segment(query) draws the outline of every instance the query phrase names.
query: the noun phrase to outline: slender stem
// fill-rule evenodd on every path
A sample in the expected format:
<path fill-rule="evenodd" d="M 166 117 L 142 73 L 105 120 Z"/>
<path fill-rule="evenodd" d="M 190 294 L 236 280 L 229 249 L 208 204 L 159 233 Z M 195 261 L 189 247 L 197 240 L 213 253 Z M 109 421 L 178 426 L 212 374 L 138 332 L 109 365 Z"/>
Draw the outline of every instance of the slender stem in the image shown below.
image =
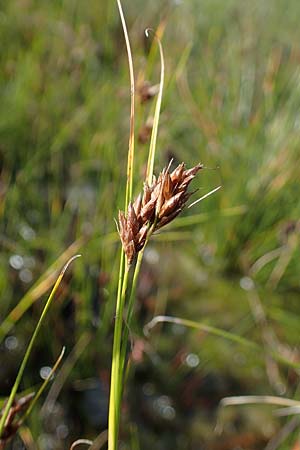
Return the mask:
<path fill-rule="evenodd" d="M 122 340 L 121 359 L 121 371 L 123 375 L 126 357 L 128 342 L 128 338 L 131 325 L 134 303 L 136 295 L 137 284 L 140 271 L 144 252 L 145 246 L 138 255 L 133 277 L 130 295 L 128 303 L 128 308 L 126 318 L 126 323 L 124 328 L 124 332 Z M 120 392 L 122 392 L 122 386 L 120 386 Z"/>
<path fill-rule="evenodd" d="M 145 243 L 144 247 L 138 254 L 132 281 L 131 290 L 129 298 L 126 318 L 126 322 L 122 339 L 121 358 L 121 373 L 123 378 L 126 359 L 129 332 L 130 330 L 133 312 L 135 297 L 136 299 L 136 292 L 138 280 L 142 262 L 145 249 L 154 230 L 156 226 L 157 218 L 155 218 L 153 225 L 149 229 Z M 122 378 L 119 388 L 119 397 L 121 398 L 124 385 Z"/>
<path fill-rule="evenodd" d="M 154 167 L 154 163 L 156 148 L 156 144 L 158 131 L 158 127 L 161 107 L 163 90 L 164 82 L 164 74 L 165 70 L 163 49 L 159 37 L 154 33 L 154 37 L 158 43 L 160 55 L 161 65 L 160 81 L 159 86 L 159 90 L 156 103 L 152 130 L 149 150 L 147 167 L 146 176 L 146 180 L 149 185 L 153 184 L 152 183 L 153 173 Z M 154 32 L 150 28 L 145 31 L 147 38 L 149 35 L 149 31 Z"/>
<path fill-rule="evenodd" d="M 47 386 L 49 382 L 53 376 L 63 358 L 65 352 L 65 348 L 64 346 L 59 356 L 49 374 L 45 380 L 42 384 L 37 393 L 34 397 L 25 413 L 22 417 L 19 423 L 22 424 L 27 418 L 30 414 L 35 405 Z"/>
<path fill-rule="evenodd" d="M 39 331 L 47 313 L 54 297 L 54 296 L 69 265 L 74 259 L 81 255 L 76 255 L 69 260 L 64 267 L 59 275 L 55 284 L 48 298 L 44 308 L 34 331 L 28 346 L 20 367 L 14 384 L 0 420 L 0 437 L 1 437 L 11 407 L 13 403 L 15 397 L 23 375 L 25 368 L 34 345 Z"/>
<path fill-rule="evenodd" d="M 121 343 L 123 323 L 123 314 L 128 282 L 129 267 L 128 264 L 119 280 L 118 292 L 117 297 L 116 312 L 114 332 L 113 352 L 112 357 L 111 379 L 110 388 L 109 412 L 108 435 L 108 450 L 116 450 L 117 448 L 120 408 L 119 389 L 118 389 L 120 377 L 122 378 L 120 370 L 120 359 Z"/>
<path fill-rule="evenodd" d="M 117 0 L 118 7 L 124 34 L 127 52 L 129 69 L 130 79 L 130 94 L 131 98 L 130 121 L 129 144 L 128 152 L 127 167 L 127 179 L 125 201 L 125 210 L 126 210 L 130 201 L 132 196 L 133 174 L 134 150 L 134 135 L 135 113 L 135 84 L 134 75 L 133 62 L 130 44 L 126 23 L 123 12 L 121 2 L 120 0 Z"/>

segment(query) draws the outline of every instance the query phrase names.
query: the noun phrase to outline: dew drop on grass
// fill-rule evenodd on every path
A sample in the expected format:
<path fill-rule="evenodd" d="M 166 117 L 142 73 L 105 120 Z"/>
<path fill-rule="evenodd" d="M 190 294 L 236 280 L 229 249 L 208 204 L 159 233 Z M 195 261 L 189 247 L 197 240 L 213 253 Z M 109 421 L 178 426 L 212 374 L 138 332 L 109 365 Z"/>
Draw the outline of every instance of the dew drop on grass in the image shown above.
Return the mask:
<path fill-rule="evenodd" d="M 162 409 L 162 415 L 164 419 L 168 420 L 172 420 L 174 419 L 176 415 L 175 410 L 172 406 L 167 406 Z"/>
<path fill-rule="evenodd" d="M 17 254 L 14 254 L 16 255 L 12 255 L 9 259 L 9 262 L 10 266 L 16 270 L 19 270 L 23 268 L 24 262 L 23 257 Z"/>
<path fill-rule="evenodd" d="M 22 282 L 26 283 L 30 283 L 33 279 L 33 275 L 31 271 L 31 270 L 27 269 L 22 269 L 19 274 L 19 277 Z"/>
<path fill-rule="evenodd" d="M 165 395 L 163 395 L 154 401 L 153 406 L 154 408 L 161 417 L 166 420 L 172 420 L 175 418 L 176 414 L 174 407 L 171 405 L 171 401 L 169 397 Z"/>
<path fill-rule="evenodd" d="M 40 377 L 44 380 L 46 380 L 49 376 L 51 372 L 51 367 L 47 366 L 43 366 L 40 370 L 39 375 L 40 373 Z"/>
<path fill-rule="evenodd" d="M 25 224 L 22 224 L 20 227 L 19 232 L 23 239 L 27 241 L 34 239 L 36 235 L 35 231 L 29 226 Z"/>
<path fill-rule="evenodd" d="M 188 366 L 192 368 L 194 368 L 198 366 L 200 361 L 199 356 L 193 353 L 191 353 L 187 355 L 185 361 Z"/>
<path fill-rule="evenodd" d="M 143 392 L 146 396 L 150 396 L 154 394 L 155 390 L 154 386 L 153 384 L 148 382 L 144 384 L 142 390 L 143 388 Z"/>
<path fill-rule="evenodd" d="M 240 287 L 245 290 L 248 291 L 252 290 L 254 288 L 254 284 L 253 280 L 249 277 L 242 277 L 240 280 Z"/>
<path fill-rule="evenodd" d="M 5 339 L 4 343 L 7 350 L 11 351 L 15 350 L 18 346 L 18 339 L 14 336 L 9 336 Z"/>

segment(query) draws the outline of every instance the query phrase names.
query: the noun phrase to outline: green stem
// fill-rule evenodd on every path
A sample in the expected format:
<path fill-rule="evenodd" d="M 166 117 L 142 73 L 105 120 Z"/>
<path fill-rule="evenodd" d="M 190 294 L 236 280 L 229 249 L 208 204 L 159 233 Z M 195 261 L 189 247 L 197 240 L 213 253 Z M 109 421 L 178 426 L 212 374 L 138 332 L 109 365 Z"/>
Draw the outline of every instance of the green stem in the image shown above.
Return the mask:
<path fill-rule="evenodd" d="M 46 303 L 32 336 L 23 359 L 20 367 L 14 384 L 0 420 L 0 437 L 2 435 L 10 409 L 13 403 L 19 386 L 27 363 L 31 353 L 41 326 L 43 322 L 51 304 L 55 294 L 60 284 L 66 270 L 71 262 L 81 255 L 76 255 L 69 260 L 64 267 L 59 275 L 55 284 Z"/>
<path fill-rule="evenodd" d="M 34 397 L 25 413 L 22 417 L 19 422 L 20 426 L 24 422 L 31 413 L 31 412 L 42 394 L 46 388 L 52 378 L 60 363 L 64 355 L 65 351 L 65 347 L 64 346 L 57 360 L 54 365 L 49 374 L 45 380 L 42 384 L 37 393 Z"/>
<path fill-rule="evenodd" d="M 120 273 L 118 288 L 114 334 L 113 350 L 112 359 L 111 375 L 110 390 L 109 411 L 108 436 L 108 450 L 116 450 L 117 448 L 119 423 L 120 407 L 119 388 L 118 388 L 122 375 L 120 369 L 120 361 L 121 343 L 123 323 L 123 314 L 128 282 L 129 266 L 127 265 L 124 272 L 120 270 Z M 124 259 L 123 251 L 120 262 L 120 269 L 122 267 Z"/>
<path fill-rule="evenodd" d="M 136 295 L 137 284 L 140 271 L 144 252 L 145 247 L 139 252 L 133 276 L 133 277 L 130 295 L 128 303 L 128 308 L 126 318 L 126 322 L 123 336 L 122 340 L 121 359 L 121 371 L 123 375 L 125 365 L 127 349 L 129 332 L 131 325 L 133 311 L 134 303 Z M 120 396 L 122 391 L 122 385 L 118 388 L 120 388 Z"/>
<path fill-rule="evenodd" d="M 155 218 L 154 222 L 149 229 L 145 243 L 142 249 L 138 254 L 132 281 L 131 290 L 129 298 L 126 318 L 126 322 L 122 339 L 121 358 L 121 368 L 122 380 L 120 380 L 119 391 L 119 398 L 121 399 L 124 386 L 123 380 L 124 378 L 124 371 L 126 359 L 127 350 L 129 333 L 131 326 L 135 297 L 136 299 L 136 292 L 138 280 L 142 262 L 145 249 L 154 230 L 156 226 L 157 222 L 157 218 Z"/>

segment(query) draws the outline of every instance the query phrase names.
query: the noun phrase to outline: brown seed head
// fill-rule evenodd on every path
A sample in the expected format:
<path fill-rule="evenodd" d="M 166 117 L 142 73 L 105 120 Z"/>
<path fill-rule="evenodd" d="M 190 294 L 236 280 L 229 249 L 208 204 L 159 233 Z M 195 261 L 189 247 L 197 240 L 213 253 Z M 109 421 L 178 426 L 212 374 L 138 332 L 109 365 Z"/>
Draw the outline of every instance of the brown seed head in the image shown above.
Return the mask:
<path fill-rule="evenodd" d="M 143 193 L 138 196 L 134 203 L 130 203 L 128 207 L 127 215 L 120 211 L 119 214 L 119 232 L 125 254 L 130 265 L 138 252 L 142 249 L 145 244 L 149 230 L 154 232 L 173 220 L 184 208 L 187 201 L 192 194 L 187 191 L 189 185 L 203 165 L 199 164 L 190 169 L 185 170 L 185 164 L 182 163 L 170 173 L 171 161 L 168 166 L 164 168 L 157 179 L 153 176 L 153 182 L 151 186 L 146 183 L 144 184 Z"/>

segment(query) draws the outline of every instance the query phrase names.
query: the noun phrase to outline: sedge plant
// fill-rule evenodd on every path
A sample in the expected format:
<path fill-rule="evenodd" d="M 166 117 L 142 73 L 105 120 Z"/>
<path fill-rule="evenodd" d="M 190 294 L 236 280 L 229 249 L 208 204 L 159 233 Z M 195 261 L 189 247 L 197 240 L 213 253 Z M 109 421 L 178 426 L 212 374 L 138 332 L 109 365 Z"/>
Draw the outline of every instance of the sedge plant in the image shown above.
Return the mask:
<path fill-rule="evenodd" d="M 135 294 L 145 248 L 152 234 L 175 219 L 185 206 L 191 194 L 188 189 L 190 183 L 202 168 L 202 164 L 198 164 L 190 169 L 186 169 L 184 162 L 171 171 L 172 160 L 161 172 L 157 178 L 153 174 L 159 121 L 164 81 L 164 58 L 162 46 L 160 40 L 152 30 L 146 29 L 146 36 L 152 33 L 159 47 L 161 65 L 160 80 L 156 103 L 148 157 L 147 170 L 142 191 L 133 202 L 132 197 L 134 154 L 134 120 L 135 86 L 132 56 L 128 34 L 120 0 L 117 0 L 120 15 L 125 38 L 129 65 L 131 96 L 130 126 L 125 203 L 125 212 L 119 211 L 118 229 L 122 245 L 120 261 L 116 307 L 111 372 L 108 429 L 108 450 L 117 450 L 121 404 L 124 381 L 128 335 L 133 314 Z"/>

